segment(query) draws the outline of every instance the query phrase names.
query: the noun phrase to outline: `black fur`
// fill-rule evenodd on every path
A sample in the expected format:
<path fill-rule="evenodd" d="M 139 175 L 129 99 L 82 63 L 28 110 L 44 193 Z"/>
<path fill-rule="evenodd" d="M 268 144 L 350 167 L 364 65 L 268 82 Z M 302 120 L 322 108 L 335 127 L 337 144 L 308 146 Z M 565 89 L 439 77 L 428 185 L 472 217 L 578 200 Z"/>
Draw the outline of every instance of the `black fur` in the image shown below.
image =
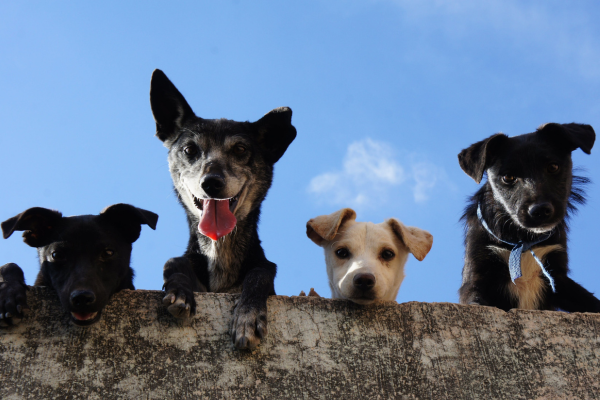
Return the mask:
<path fill-rule="evenodd" d="M 267 296 L 275 294 L 274 285 L 276 265 L 266 259 L 257 231 L 261 205 L 272 183 L 274 163 L 278 161 L 297 134 L 291 123 L 292 110 L 284 107 L 273 110 L 254 123 L 222 119 L 212 120 L 197 117 L 181 94 L 161 70 L 155 70 L 152 77 L 150 96 L 152 110 L 156 123 L 156 135 L 169 150 L 169 165 L 178 199 L 186 211 L 190 234 L 187 250 L 183 256 L 168 260 L 164 268 L 165 305 L 176 318 L 186 318 L 195 313 L 196 304 L 192 292 L 242 292 L 235 310 L 230 331 L 234 345 L 239 348 L 255 347 L 267 333 L 266 308 Z M 199 232 L 198 225 L 203 211 L 199 206 L 204 199 L 219 199 L 238 198 L 239 204 L 231 206 L 238 223 L 233 232 L 214 241 Z"/>
<path fill-rule="evenodd" d="M 17 264 L 9 263 L 0 267 L 0 327 L 4 327 L 18 324 L 21 320 L 23 311 L 29 308 L 27 304 L 26 295 L 27 286 L 26 286 L 23 272 Z"/>
<path fill-rule="evenodd" d="M 24 242 L 37 249 L 40 262 L 40 269 L 34 286 L 50 286 L 56 290 L 64 309 L 70 313 L 72 322 L 83 327 L 99 321 L 102 310 L 114 293 L 124 289 L 134 289 L 133 282 L 134 273 L 130 266 L 130 257 L 133 243 L 139 238 L 142 223 L 155 229 L 158 217 L 155 213 L 124 204 L 117 204 L 108 207 L 98 215 L 88 215 L 64 217 L 59 212 L 39 207 L 29 209 L 18 215 L 1 223 L 4 238 L 10 237 L 14 231 L 23 231 Z M 7 287 L 0 286 L 0 314 L 22 317 L 21 309 L 26 307 L 24 291 L 25 283 L 22 271 L 16 264 L 7 264 L 0 269 Z"/>
<path fill-rule="evenodd" d="M 553 251 L 547 255 L 545 263 L 546 268 L 555 281 L 556 293 L 552 292 L 547 279 L 542 276 L 544 283 L 538 309 L 550 310 L 559 309 L 571 312 L 600 312 L 600 301 L 585 289 L 568 277 L 567 235 L 569 215 L 576 210 L 576 205 L 585 203 L 582 187 L 588 179 L 572 175 L 571 152 L 578 148 L 589 154 L 596 138 L 592 126 L 576 124 L 545 124 L 535 132 L 510 138 L 502 134 L 497 134 L 462 151 L 458 157 L 461 168 L 479 184 L 486 171 L 488 179 L 475 195 L 471 197 L 462 217 L 465 227 L 465 265 L 463 271 L 463 282 L 459 292 L 461 303 L 493 306 L 506 310 L 518 307 L 519 300 L 509 294 L 508 285 L 512 285 L 507 263 L 487 246 L 491 245 L 510 250 L 510 246 L 495 239 L 484 229 L 477 216 L 477 205 L 481 205 L 483 217 L 496 236 L 509 242 L 532 241 L 544 235 L 553 227 L 553 232 L 550 238 L 537 246 L 561 245 L 564 251 Z"/>

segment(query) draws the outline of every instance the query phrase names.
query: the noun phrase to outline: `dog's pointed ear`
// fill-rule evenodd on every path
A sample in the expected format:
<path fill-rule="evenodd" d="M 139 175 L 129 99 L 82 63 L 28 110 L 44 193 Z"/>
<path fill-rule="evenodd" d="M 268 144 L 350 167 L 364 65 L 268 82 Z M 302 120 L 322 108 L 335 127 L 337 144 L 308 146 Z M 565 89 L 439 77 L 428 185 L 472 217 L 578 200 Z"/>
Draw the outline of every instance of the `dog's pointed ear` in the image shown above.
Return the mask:
<path fill-rule="evenodd" d="M 432 248 L 433 240 L 433 236 L 428 232 L 416 227 L 407 227 L 401 222 L 393 218 L 391 218 L 386 220 L 386 222 L 394 233 L 415 257 L 417 260 L 422 261 Z"/>
<path fill-rule="evenodd" d="M 563 143 L 568 147 L 571 152 L 579 148 L 586 154 L 590 154 L 595 141 L 595 132 L 592 126 L 585 124 L 571 123 L 567 124 L 547 123 L 538 127 L 537 132 L 548 136 L 553 136 L 559 139 L 559 142 Z"/>
<path fill-rule="evenodd" d="M 307 230 L 306 233 L 309 238 L 315 243 L 321 247 L 325 242 L 333 240 L 339 229 L 346 221 L 350 220 L 354 221 L 356 219 L 356 215 L 355 211 L 349 208 L 345 208 L 328 215 L 322 215 L 309 220 L 306 225 Z"/>
<path fill-rule="evenodd" d="M 459 163 L 464 172 L 478 183 L 480 183 L 483 177 L 484 172 L 491 163 L 494 152 L 498 149 L 499 145 L 509 138 L 505 135 L 500 133 L 491 136 L 484 140 L 473 144 L 469 147 L 461 151 L 458 155 Z"/>
<path fill-rule="evenodd" d="M 258 135 L 257 140 L 265 151 L 265 158 L 270 164 L 274 164 L 280 159 L 296 136 L 297 131 L 291 123 L 292 115 L 292 110 L 287 107 L 281 107 L 270 111 L 259 120 L 252 124 L 256 129 Z"/>
<path fill-rule="evenodd" d="M 159 69 L 155 69 L 152 74 L 150 92 L 150 100 L 152 112 L 156 123 L 156 136 L 163 142 L 173 138 L 174 133 L 188 120 L 196 116 L 183 96 L 163 72 Z"/>
<path fill-rule="evenodd" d="M 135 242 L 139 237 L 141 230 L 141 225 L 146 224 L 155 231 L 158 218 L 158 215 L 152 212 L 138 208 L 128 204 L 116 204 L 106 207 L 100 214 L 101 218 L 118 227 L 126 239 L 131 243 Z"/>
<path fill-rule="evenodd" d="M 57 226 L 62 218 L 61 212 L 38 207 L 33 207 L 1 223 L 1 228 L 5 239 L 11 236 L 14 231 L 24 231 L 23 236 L 23 241 L 31 247 L 41 247 L 50 243 L 52 239 L 52 235 Z"/>

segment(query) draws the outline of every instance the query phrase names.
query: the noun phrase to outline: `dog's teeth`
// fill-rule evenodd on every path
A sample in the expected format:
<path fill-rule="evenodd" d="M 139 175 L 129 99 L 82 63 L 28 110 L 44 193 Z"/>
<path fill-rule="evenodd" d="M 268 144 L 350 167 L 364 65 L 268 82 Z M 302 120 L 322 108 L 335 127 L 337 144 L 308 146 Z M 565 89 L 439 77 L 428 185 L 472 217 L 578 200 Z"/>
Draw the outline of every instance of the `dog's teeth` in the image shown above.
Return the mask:
<path fill-rule="evenodd" d="M 199 210 L 203 210 L 203 200 L 198 199 L 198 198 L 193 195 L 193 200 L 194 204 Z"/>

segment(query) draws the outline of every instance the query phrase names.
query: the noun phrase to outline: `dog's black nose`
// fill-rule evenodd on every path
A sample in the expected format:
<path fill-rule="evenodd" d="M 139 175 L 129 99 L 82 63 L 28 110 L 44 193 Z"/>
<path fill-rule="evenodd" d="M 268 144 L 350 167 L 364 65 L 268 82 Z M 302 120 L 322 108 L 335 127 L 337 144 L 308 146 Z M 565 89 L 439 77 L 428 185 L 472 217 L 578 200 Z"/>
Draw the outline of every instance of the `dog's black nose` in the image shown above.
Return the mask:
<path fill-rule="evenodd" d="M 208 175 L 204 177 L 204 178 L 201 184 L 202 188 L 208 196 L 213 197 L 218 197 L 221 191 L 225 186 L 225 181 L 222 176 L 216 175 Z"/>
<path fill-rule="evenodd" d="M 353 281 L 354 286 L 361 290 L 365 291 L 373 288 L 376 280 L 374 275 L 369 273 L 361 273 L 354 276 Z"/>
<path fill-rule="evenodd" d="M 96 299 L 94 292 L 87 290 L 76 290 L 71 293 L 70 300 L 71 304 L 76 307 L 84 306 L 89 305 L 94 303 Z"/>
<path fill-rule="evenodd" d="M 544 203 L 535 204 L 529 207 L 528 212 L 531 218 L 538 222 L 542 222 L 547 220 L 552 217 L 554 212 L 554 208 L 551 203 L 546 202 Z"/>

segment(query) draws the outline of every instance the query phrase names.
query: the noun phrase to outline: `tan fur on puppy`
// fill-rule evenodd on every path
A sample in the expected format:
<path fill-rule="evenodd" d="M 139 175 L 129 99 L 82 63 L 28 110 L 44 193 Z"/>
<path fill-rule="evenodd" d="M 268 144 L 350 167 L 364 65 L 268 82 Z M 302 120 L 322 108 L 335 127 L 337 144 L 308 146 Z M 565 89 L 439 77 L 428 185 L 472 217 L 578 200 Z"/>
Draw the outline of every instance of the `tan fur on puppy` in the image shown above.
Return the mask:
<path fill-rule="evenodd" d="M 313 218 L 307 222 L 307 236 L 315 243 L 324 248 L 328 276 L 333 298 L 349 299 L 359 304 L 368 304 L 377 300 L 394 301 L 404 278 L 404 266 L 408 257 L 408 253 L 412 253 L 421 262 L 432 247 L 433 237 L 427 231 L 414 227 L 407 227 L 399 221 L 393 218 L 387 219 L 384 223 L 376 224 L 369 222 L 355 222 L 356 214 L 353 209 L 345 208 L 334 213 Z"/>
<path fill-rule="evenodd" d="M 516 279 L 515 282 L 509 282 L 506 287 L 507 292 L 518 302 L 518 308 L 523 309 L 538 310 L 546 287 L 542 275 L 541 268 L 532 256 L 530 252 L 524 252 L 521 257 L 521 268 L 522 276 Z M 544 263 L 548 254 L 554 251 L 565 251 L 561 245 L 551 245 L 549 246 L 540 246 L 533 249 L 539 259 Z M 510 254 L 510 250 L 494 246 L 488 246 L 488 248 L 495 252 L 499 256 L 508 264 Z"/>

